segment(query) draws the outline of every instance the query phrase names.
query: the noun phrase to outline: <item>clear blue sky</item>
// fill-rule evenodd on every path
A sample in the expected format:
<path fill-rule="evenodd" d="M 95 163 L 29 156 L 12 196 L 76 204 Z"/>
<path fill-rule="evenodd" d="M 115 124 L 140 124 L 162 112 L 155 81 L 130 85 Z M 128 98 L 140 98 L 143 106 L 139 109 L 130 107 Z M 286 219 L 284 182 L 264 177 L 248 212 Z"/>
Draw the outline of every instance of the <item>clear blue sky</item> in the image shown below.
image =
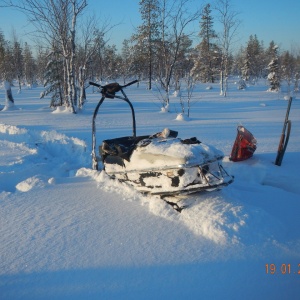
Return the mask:
<path fill-rule="evenodd" d="M 259 40 L 263 40 L 266 48 L 272 39 L 284 50 L 291 50 L 292 45 L 300 46 L 300 0 L 230 0 L 234 6 L 234 10 L 240 12 L 239 18 L 241 19 L 242 23 L 239 29 L 239 33 L 240 39 L 239 44 L 245 45 L 248 40 L 250 35 L 256 34 Z M 100 21 L 107 18 L 111 24 L 119 24 L 110 33 L 110 44 L 115 44 L 118 48 L 121 47 L 123 39 L 130 37 L 134 29 L 140 23 L 139 6 L 139 0 L 88 0 L 88 8 L 89 12 L 94 13 L 98 16 Z M 6 38 L 9 39 L 13 28 L 16 32 L 18 37 L 24 42 L 30 39 L 24 34 L 32 29 L 28 24 L 25 16 L 8 8 L 0 8 L 0 28 L 4 33 Z M 196 0 L 193 5 L 200 5 L 209 1 Z M 217 24 L 217 20 L 215 19 L 216 30 L 218 31 Z M 198 31 L 198 22 L 194 26 Z"/>

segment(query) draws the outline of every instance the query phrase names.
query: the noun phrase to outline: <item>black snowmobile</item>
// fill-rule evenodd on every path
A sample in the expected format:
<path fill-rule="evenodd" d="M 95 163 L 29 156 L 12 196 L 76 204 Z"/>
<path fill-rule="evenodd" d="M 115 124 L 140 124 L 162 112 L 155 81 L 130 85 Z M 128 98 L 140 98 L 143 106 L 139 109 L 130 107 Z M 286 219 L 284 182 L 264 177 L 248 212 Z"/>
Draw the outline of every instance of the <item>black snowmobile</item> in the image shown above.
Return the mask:
<path fill-rule="evenodd" d="M 99 161 L 103 163 L 103 168 L 110 177 L 129 184 L 136 188 L 140 192 L 165 196 L 170 196 L 184 194 L 189 194 L 201 191 L 211 191 L 227 185 L 233 182 L 233 177 L 226 172 L 222 165 L 223 153 L 212 146 L 207 145 L 201 142 L 195 137 L 187 139 L 181 139 L 177 137 L 177 132 L 166 128 L 162 132 L 151 135 L 139 136 L 136 135 L 136 126 L 134 109 L 123 89 L 137 82 L 136 80 L 122 86 L 117 83 L 113 83 L 102 86 L 91 81 L 90 84 L 99 88 L 102 96 L 94 111 L 92 123 L 92 168 L 98 170 Z M 96 153 L 96 128 L 95 121 L 100 106 L 106 98 L 112 99 L 116 98 L 127 102 L 130 107 L 132 116 L 132 125 L 133 129 L 132 136 L 128 136 L 105 140 L 102 143 L 99 147 L 99 157 Z M 121 95 L 115 94 L 121 91 Z"/>

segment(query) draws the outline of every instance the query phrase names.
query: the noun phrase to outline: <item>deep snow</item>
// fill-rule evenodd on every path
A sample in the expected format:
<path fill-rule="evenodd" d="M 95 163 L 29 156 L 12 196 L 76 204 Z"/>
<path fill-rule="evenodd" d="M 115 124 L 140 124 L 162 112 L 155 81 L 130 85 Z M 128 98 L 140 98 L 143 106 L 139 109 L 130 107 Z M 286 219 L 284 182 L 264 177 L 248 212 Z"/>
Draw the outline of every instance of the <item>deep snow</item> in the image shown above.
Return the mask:
<path fill-rule="evenodd" d="M 197 85 L 190 118 L 178 118 L 179 106 L 178 97 L 171 97 L 170 113 L 161 113 L 154 92 L 147 91 L 144 85 L 128 87 L 126 91 L 136 110 L 138 135 L 154 134 L 167 127 L 178 131 L 181 138 L 197 137 L 205 143 L 215 146 L 225 154 L 223 165 L 229 173 L 235 176 L 234 183 L 220 191 L 201 193 L 185 199 L 191 206 L 179 214 L 159 198 L 143 196 L 124 184 L 110 180 L 104 173 L 91 170 L 91 124 L 93 110 L 100 95 L 89 90 L 87 106 L 75 116 L 62 109 L 52 112 L 47 101 L 38 99 L 42 88 L 29 89 L 24 87 L 20 94 L 14 87 L 15 108 L 0 111 L 0 299 L 182 299 L 186 297 L 193 299 L 298 299 L 300 291 L 300 199 L 299 172 L 300 146 L 300 106 L 296 96 L 291 109 L 292 131 L 288 147 L 281 167 L 275 166 L 274 162 L 287 106 L 284 93 L 269 93 L 264 82 L 240 92 L 232 80 L 227 98 L 220 97 L 218 86 L 208 89 L 203 85 Z M 97 143 L 104 139 L 131 135 L 131 115 L 126 104 L 115 99 L 104 102 L 97 119 Z M 236 134 L 237 124 L 242 124 L 253 133 L 259 144 L 252 159 L 234 164 L 228 159 Z M 4 107 L 4 89 L 0 93 L 0 108 Z M 270 264 L 276 265 L 276 273 L 271 275 Z"/>

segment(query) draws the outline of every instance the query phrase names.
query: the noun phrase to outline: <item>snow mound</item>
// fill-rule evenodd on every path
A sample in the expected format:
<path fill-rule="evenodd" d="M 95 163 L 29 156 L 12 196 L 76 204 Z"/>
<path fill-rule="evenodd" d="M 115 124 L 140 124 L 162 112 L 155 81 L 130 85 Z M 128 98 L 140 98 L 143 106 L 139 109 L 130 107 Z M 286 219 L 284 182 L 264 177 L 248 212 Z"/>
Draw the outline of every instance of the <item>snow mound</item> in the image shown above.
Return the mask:
<path fill-rule="evenodd" d="M 76 176 L 81 177 L 90 177 L 98 183 L 98 188 L 102 191 L 119 194 L 124 201 L 134 201 L 147 208 L 152 214 L 183 225 L 197 236 L 221 245 L 239 243 L 241 240 L 239 236 L 240 229 L 245 226 L 248 216 L 243 210 L 242 206 L 234 205 L 229 202 L 224 201 L 221 196 L 217 196 L 214 192 L 213 196 L 207 196 L 207 194 L 187 197 L 184 201 L 192 203 L 191 206 L 183 210 L 180 214 L 176 211 L 168 204 L 163 200 L 157 196 L 145 196 L 135 191 L 132 187 L 118 181 L 110 179 L 108 175 L 103 171 L 97 171 L 85 168 L 82 168 L 77 171 Z"/>
<path fill-rule="evenodd" d="M 13 135 L 26 134 L 27 132 L 28 131 L 24 128 L 19 128 L 15 126 L 12 125 L 0 124 L 0 133 L 11 135 Z"/>
<path fill-rule="evenodd" d="M 68 113 L 72 113 L 70 108 L 63 106 L 57 106 L 56 109 L 51 113 L 55 114 Z"/>
<path fill-rule="evenodd" d="M 21 192 L 27 192 L 34 188 L 41 188 L 45 187 L 45 183 L 39 178 L 35 176 L 32 177 L 27 179 L 21 182 L 16 185 L 16 189 Z"/>
<path fill-rule="evenodd" d="M 5 155 L 0 157 L 0 166 L 2 171 L 0 173 L 0 192 L 4 191 L 11 192 L 16 190 L 25 192 L 37 187 L 42 187 L 47 183 L 49 178 L 64 177 L 72 176 L 76 170 L 88 164 L 90 159 L 89 155 L 86 150 L 86 146 L 85 142 L 77 138 L 70 137 L 55 131 L 38 131 L 30 130 L 16 126 L 4 124 L 0 124 L 0 146 Z"/>
<path fill-rule="evenodd" d="M 180 218 L 184 224 L 198 236 L 202 236 L 218 244 L 238 243 L 240 239 L 238 235 L 241 228 L 246 225 L 248 215 L 243 212 L 243 207 L 239 205 L 234 205 L 231 203 L 226 201 L 220 196 L 214 193 L 212 197 L 207 195 L 195 197 L 195 205 L 187 210 L 183 210 L 180 216 Z"/>
<path fill-rule="evenodd" d="M 174 120 L 179 121 L 186 121 L 190 120 L 190 118 L 182 113 L 179 113 L 176 117 L 176 119 Z"/>

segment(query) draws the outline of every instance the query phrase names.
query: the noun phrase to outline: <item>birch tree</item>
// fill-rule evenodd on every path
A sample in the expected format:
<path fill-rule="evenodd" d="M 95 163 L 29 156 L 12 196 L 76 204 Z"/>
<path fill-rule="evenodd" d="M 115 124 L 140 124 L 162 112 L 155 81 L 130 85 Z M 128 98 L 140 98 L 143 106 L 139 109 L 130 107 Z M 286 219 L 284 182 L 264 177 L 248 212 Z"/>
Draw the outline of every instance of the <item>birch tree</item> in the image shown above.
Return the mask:
<path fill-rule="evenodd" d="M 31 23 L 36 27 L 36 33 L 37 37 L 43 39 L 50 47 L 53 43 L 59 45 L 62 56 L 64 60 L 64 70 L 65 86 L 64 90 L 65 98 L 65 105 L 71 107 L 71 112 L 76 113 L 77 99 L 77 93 L 75 85 L 75 64 L 76 42 L 75 44 L 77 24 L 78 19 L 83 12 L 87 5 L 87 0 L 4 0 L 3 3 L 8 6 L 13 7 L 23 12 Z"/>
<path fill-rule="evenodd" d="M 86 94 L 85 90 L 87 86 L 86 85 L 86 81 L 89 75 L 89 70 L 93 70 L 93 66 L 96 62 L 95 56 L 99 53 L 100 49 L 104 47 L 105 43 L 104 37 L 107 32 L 112 28 L 108 26 L 108 23 L 104 23 L 101 29 L 97 28 L 99 27 L 95 17 L 89 17 L 82 25 L 80 44 L 77 54 L 76 64 L 77 66 L 79 90 L 80 90 L 78 108 L 81 109 L 86 101 Z"/>
<path fill-rule="evenodd" d="M 185 43 L 188 36 L 192 34 L 186 32 L 188 25 L 197 20 L 201 14 L 201 10 L 197 9 L 193 12 L 188 9 L 189 0 L 177 0 L 173 1 L 165 0 L 161 0 L 160 9 L 160 32 L 161 36 L 160 40 L 159 57 L 160 62 L 158 75 L 159 81 L 165 93 L 165 106 L 169 107 L 169 93 L 172 79 L 176 65 L 180 56 L 182 47 Z"/>
<path fill-rule="evenodd" d="M 222 27 L 222 32 L 218 35 L 219 39 L 219 42 L 221 50 L 221 55 L 220 78 L 220 95 L 226 97 L 227 93 L 228 85 L 228 78 L 229 72 L 230 56 L 231 48 L 234 42 L 236 41 L 238 28 L 241 22 L 238 18 L 239 12 L 234 11 L 230 0 L 217 0 L 214 7 L 217 12 L 217 18 Z"/>

